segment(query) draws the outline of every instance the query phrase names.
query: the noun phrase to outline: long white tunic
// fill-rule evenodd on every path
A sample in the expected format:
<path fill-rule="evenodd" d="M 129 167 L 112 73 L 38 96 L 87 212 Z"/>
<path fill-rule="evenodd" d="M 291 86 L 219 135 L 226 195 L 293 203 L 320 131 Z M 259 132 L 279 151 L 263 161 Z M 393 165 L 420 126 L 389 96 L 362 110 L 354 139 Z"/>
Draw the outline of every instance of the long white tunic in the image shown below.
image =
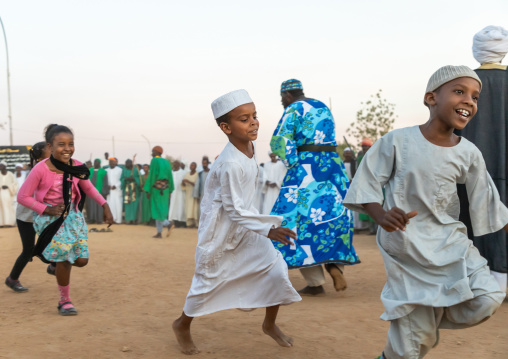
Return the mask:
<path fill-rule="evenodd" d="M 281 216 L 260 215 L 252 205 L 256 189 L 258 170 L 256 158 L 248 158 L 229 142 L 211 168 L 206 184 L 205 193 L 201 203 L 201 215 L 198 233 L 198 243 L 196 251 L 196 269 L 184 308 L 185 315 L 193 317 L 233 308 L 250 309 L 291 303 L 302 300 L 289 281 L 287 266 L 281 255 L 266 236 L 273 226 L 280 226 L 282 220 Z"/>
<path fill-rule="evenodd" d="M 274 204 L 278 197 L 283 180 L 287 170 L 286 167 L 282 161 L 278 161 L 274 163 L 270 161 L 270 162 L 265 163 L 264 167 L 263 176 L 263 192 L 265 196 L 263 202 L 262 209 L 261 213 L 266 214 L 270 214 Z M 271 187 L 266 184 L 267 180 L 268 181 L 277 185 L 275 187 Z"/>
<path fill-rule="evenodd" d="M 172 171 L 174 186 L 174 190 L 171 194 L 169 212 L 168 219 L 172 221 L 177 221 L 186 222 L 187 217 L 185 211 L 185 192 L 182 188 L 181 184 L 187 172 L 181 168 L 177 171 Z"/>
<path fill-rule="evenodd" d="M 110 188 L 109 196 L 108 194 L 107 198 L 107 202 L 110 207 L 115 223 L 122 223 L 123 199 L 123 192 L 121 188 L 121 183 L 122 169 L 117 166 L 114 168 L 106 168 L 108 179 L 108 185 L 116 187 L 115 189 Z"/>
<path fill-rule="evenodd" d="M 17 183 L 15 177 L 12 172 L 6 171 L 8 172 L 4 175 L 0 172 L 0 226 L 12 226 L 16 224 L 16 221 L 14 205 L 15 196 L 17 192 Z M 7 189 L 3 189 L 2 186 L 7 186 Z"/>
<path fill-rule="evenodd" d="M 426 140 L 419 128 L 415 126 L 392 131 L 376 142 L 363 159 L 344 201 L 346 207 L 359 212 L 365 213 L 362 203 L 383 203 L 383 186 L 385 190 L 384 209 L 398 207 L 407 212 L 418 210 L 418 215 L 411 220 L 405 231 L 387 232 L 380 227 L 377 234 L 377 240 L 385 265 L 387 281 L 381 295 L 385 310 L 382 319 L 393 320 L 407 315 L 417 306 L 448 307 L 465 301 L 482 294 L 494 293 L 501 302 L 504 297 L 494 279 L 478 283 L 469 283 L 473 273 L 486 267 L 486 261 L 468 238 L 465 225 L 458 220 L 460 210 L 456 184 L 466 184 L 470 204 L 472 224 L 475 235 L 482 235 L 500 230 L 508 223 L 508 209 L 502 204 L 495 186 L 486 169 L 482 155 L 475 145 L 464 138 L 455 147 L 443 147 L 435 145 Z"/>

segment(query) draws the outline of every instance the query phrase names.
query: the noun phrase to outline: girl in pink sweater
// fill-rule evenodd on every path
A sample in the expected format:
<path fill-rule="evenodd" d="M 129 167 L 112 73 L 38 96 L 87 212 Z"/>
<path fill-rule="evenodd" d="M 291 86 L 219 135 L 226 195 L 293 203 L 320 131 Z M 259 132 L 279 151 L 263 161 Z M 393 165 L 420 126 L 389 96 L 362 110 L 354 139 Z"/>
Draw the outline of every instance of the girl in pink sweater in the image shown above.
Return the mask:
<path fill-rule="evenodd" d="M 77 311 L 72 304 L 69 293 L 70 274 L 72 266 L 83 267 L 88 263 L 87 226 L 82 213 L 84 200 L 87 195 L 103 207 L 104 211 L 104 222 L 112 226 L 113 218 L 106 200 L 102 197 L 88 179 L 90 173 L 87 167 L 78 161 L 71 159 L 74 152 L 74 139 L 72 131 L 67 126 L 57 125 L 49 125 L 46 130 L 46 141 L 51 152 L 51 157 L 38 163 L 33 169 L 18 192 L 18 203 L 34 211 L 34 227 L 39 237 L 33 253 L 45 262 L 56 262 L 56 276 L 60 294 L 58 309 L 60 315 L 76 315 Z"/>

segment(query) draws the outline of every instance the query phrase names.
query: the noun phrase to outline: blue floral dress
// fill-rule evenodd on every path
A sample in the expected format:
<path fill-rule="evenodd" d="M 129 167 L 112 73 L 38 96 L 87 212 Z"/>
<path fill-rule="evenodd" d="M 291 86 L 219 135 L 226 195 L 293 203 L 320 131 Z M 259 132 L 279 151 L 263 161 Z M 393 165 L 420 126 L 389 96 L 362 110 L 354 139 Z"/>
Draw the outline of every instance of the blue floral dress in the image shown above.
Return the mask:
<path fill-rule="evenodd" d="M 298 234 L 294 245 L 284 245 L 279 242 L 273 242 L 275 247 L 280 251 L 290 268 L 306 267 L 329 263 L 356 264 L 359 260 L 352 243 L 354 226 L 352 212 L 344 206 L 342 202 L 350 184 L 343 164 L 338 154 L 334 152 L 315 152 L 306 151 L 298 152 L 297 147 L 304 145 L 337 145 L 335 138 L 335 126 L 333 116 L 325 104 L 317 100 L 308 99 L 289 104 L 278 124 L 271 141 L 271 150 L 282 159 L 288 170 L 281 187 L 279 196 L 270 214 L 284 216 L 282 226 L 290 228 Z"/>

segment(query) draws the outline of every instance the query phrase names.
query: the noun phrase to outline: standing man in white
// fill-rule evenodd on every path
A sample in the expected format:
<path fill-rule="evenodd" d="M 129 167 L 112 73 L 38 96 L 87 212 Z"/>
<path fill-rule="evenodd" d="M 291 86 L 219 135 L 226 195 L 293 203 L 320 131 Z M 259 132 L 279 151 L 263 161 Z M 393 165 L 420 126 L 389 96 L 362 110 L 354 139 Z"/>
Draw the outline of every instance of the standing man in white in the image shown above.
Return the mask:
<path fill-rule="evenodd" d="M 274 204 L 278 197 L 283 180 L 286 173 L 286 166 L 282 162 L 278 160 L 277 155 L 269 151 L 269 154 L 271 161 L 264 164 L 263 179 L 263 191 L 264 195 L 265 195 L 261 213 L 264 214 L 270 214 Z"/>
<path fill-rule="evenodd" d="M 110 191 L 109 195 L 107 197 L 107 201 L 113 215 L 114 222 L 118 224 L 122 222 L 123 202 L 123 192 L 121 188 L 121 183 L 122 169 L 118 167 L 118 161 L 115 157 L 109 158 L 109 165 L 110 167 L 106 169 L 107 173 Z"/>

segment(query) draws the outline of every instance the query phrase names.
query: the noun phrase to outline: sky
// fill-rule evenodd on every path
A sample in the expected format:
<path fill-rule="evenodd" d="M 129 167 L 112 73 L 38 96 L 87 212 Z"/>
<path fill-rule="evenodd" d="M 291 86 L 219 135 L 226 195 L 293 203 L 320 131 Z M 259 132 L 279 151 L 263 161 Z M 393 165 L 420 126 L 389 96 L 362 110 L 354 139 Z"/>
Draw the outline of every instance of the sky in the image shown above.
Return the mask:
<path fill-rule="evenodd" d="M 256 105 L 260 122 L 257 149 L 258 162 L 267 162 L 270 138 L 283 112 L 279 93 L 281 81 L 293 78 L 301 79 L 306 96 L 331 104 L 336 124 L 336 138 L 342 139 L 364 101 L 381 89 L 384 98 L 395 105 L 395 128 L 425 123 L 429 114 L 421 102 L 428 79 L 439 67 L 450 64 L 478 67 L 471 50 L 473 35 L 489 24 L 508 28 L 508 0 L 492 0 L 486 3 L 475 1 L 400 1 L 396 0 L 374 1 L 361 0 L 303 1 L 295 0 L 217 1 L 93 0 L 82 1 L 72 0 L 3 1 L 0 14 L 6 30 L 10 59 L 13 145 L 31 145 L 43 139 L 43 128 L 50 123 L 66 124 L 74 130 L 76 150 L 74 157 L 82 161 L 102 156 L 106 151 L 124 161 L 137 153 L 136 163 L 149 163 L 151 146 L 162 145 L 165 155 L 199 162 L 204 154 L 215 158 L 228 141 L 214 121 L 210 106 L 214 99 L 227 92 L 242 88 L 248 91 Z M 9 145 L 5 48 L 0 40 L 0 121 L 6 127 L 0 131 L 0 145 Z"/>

